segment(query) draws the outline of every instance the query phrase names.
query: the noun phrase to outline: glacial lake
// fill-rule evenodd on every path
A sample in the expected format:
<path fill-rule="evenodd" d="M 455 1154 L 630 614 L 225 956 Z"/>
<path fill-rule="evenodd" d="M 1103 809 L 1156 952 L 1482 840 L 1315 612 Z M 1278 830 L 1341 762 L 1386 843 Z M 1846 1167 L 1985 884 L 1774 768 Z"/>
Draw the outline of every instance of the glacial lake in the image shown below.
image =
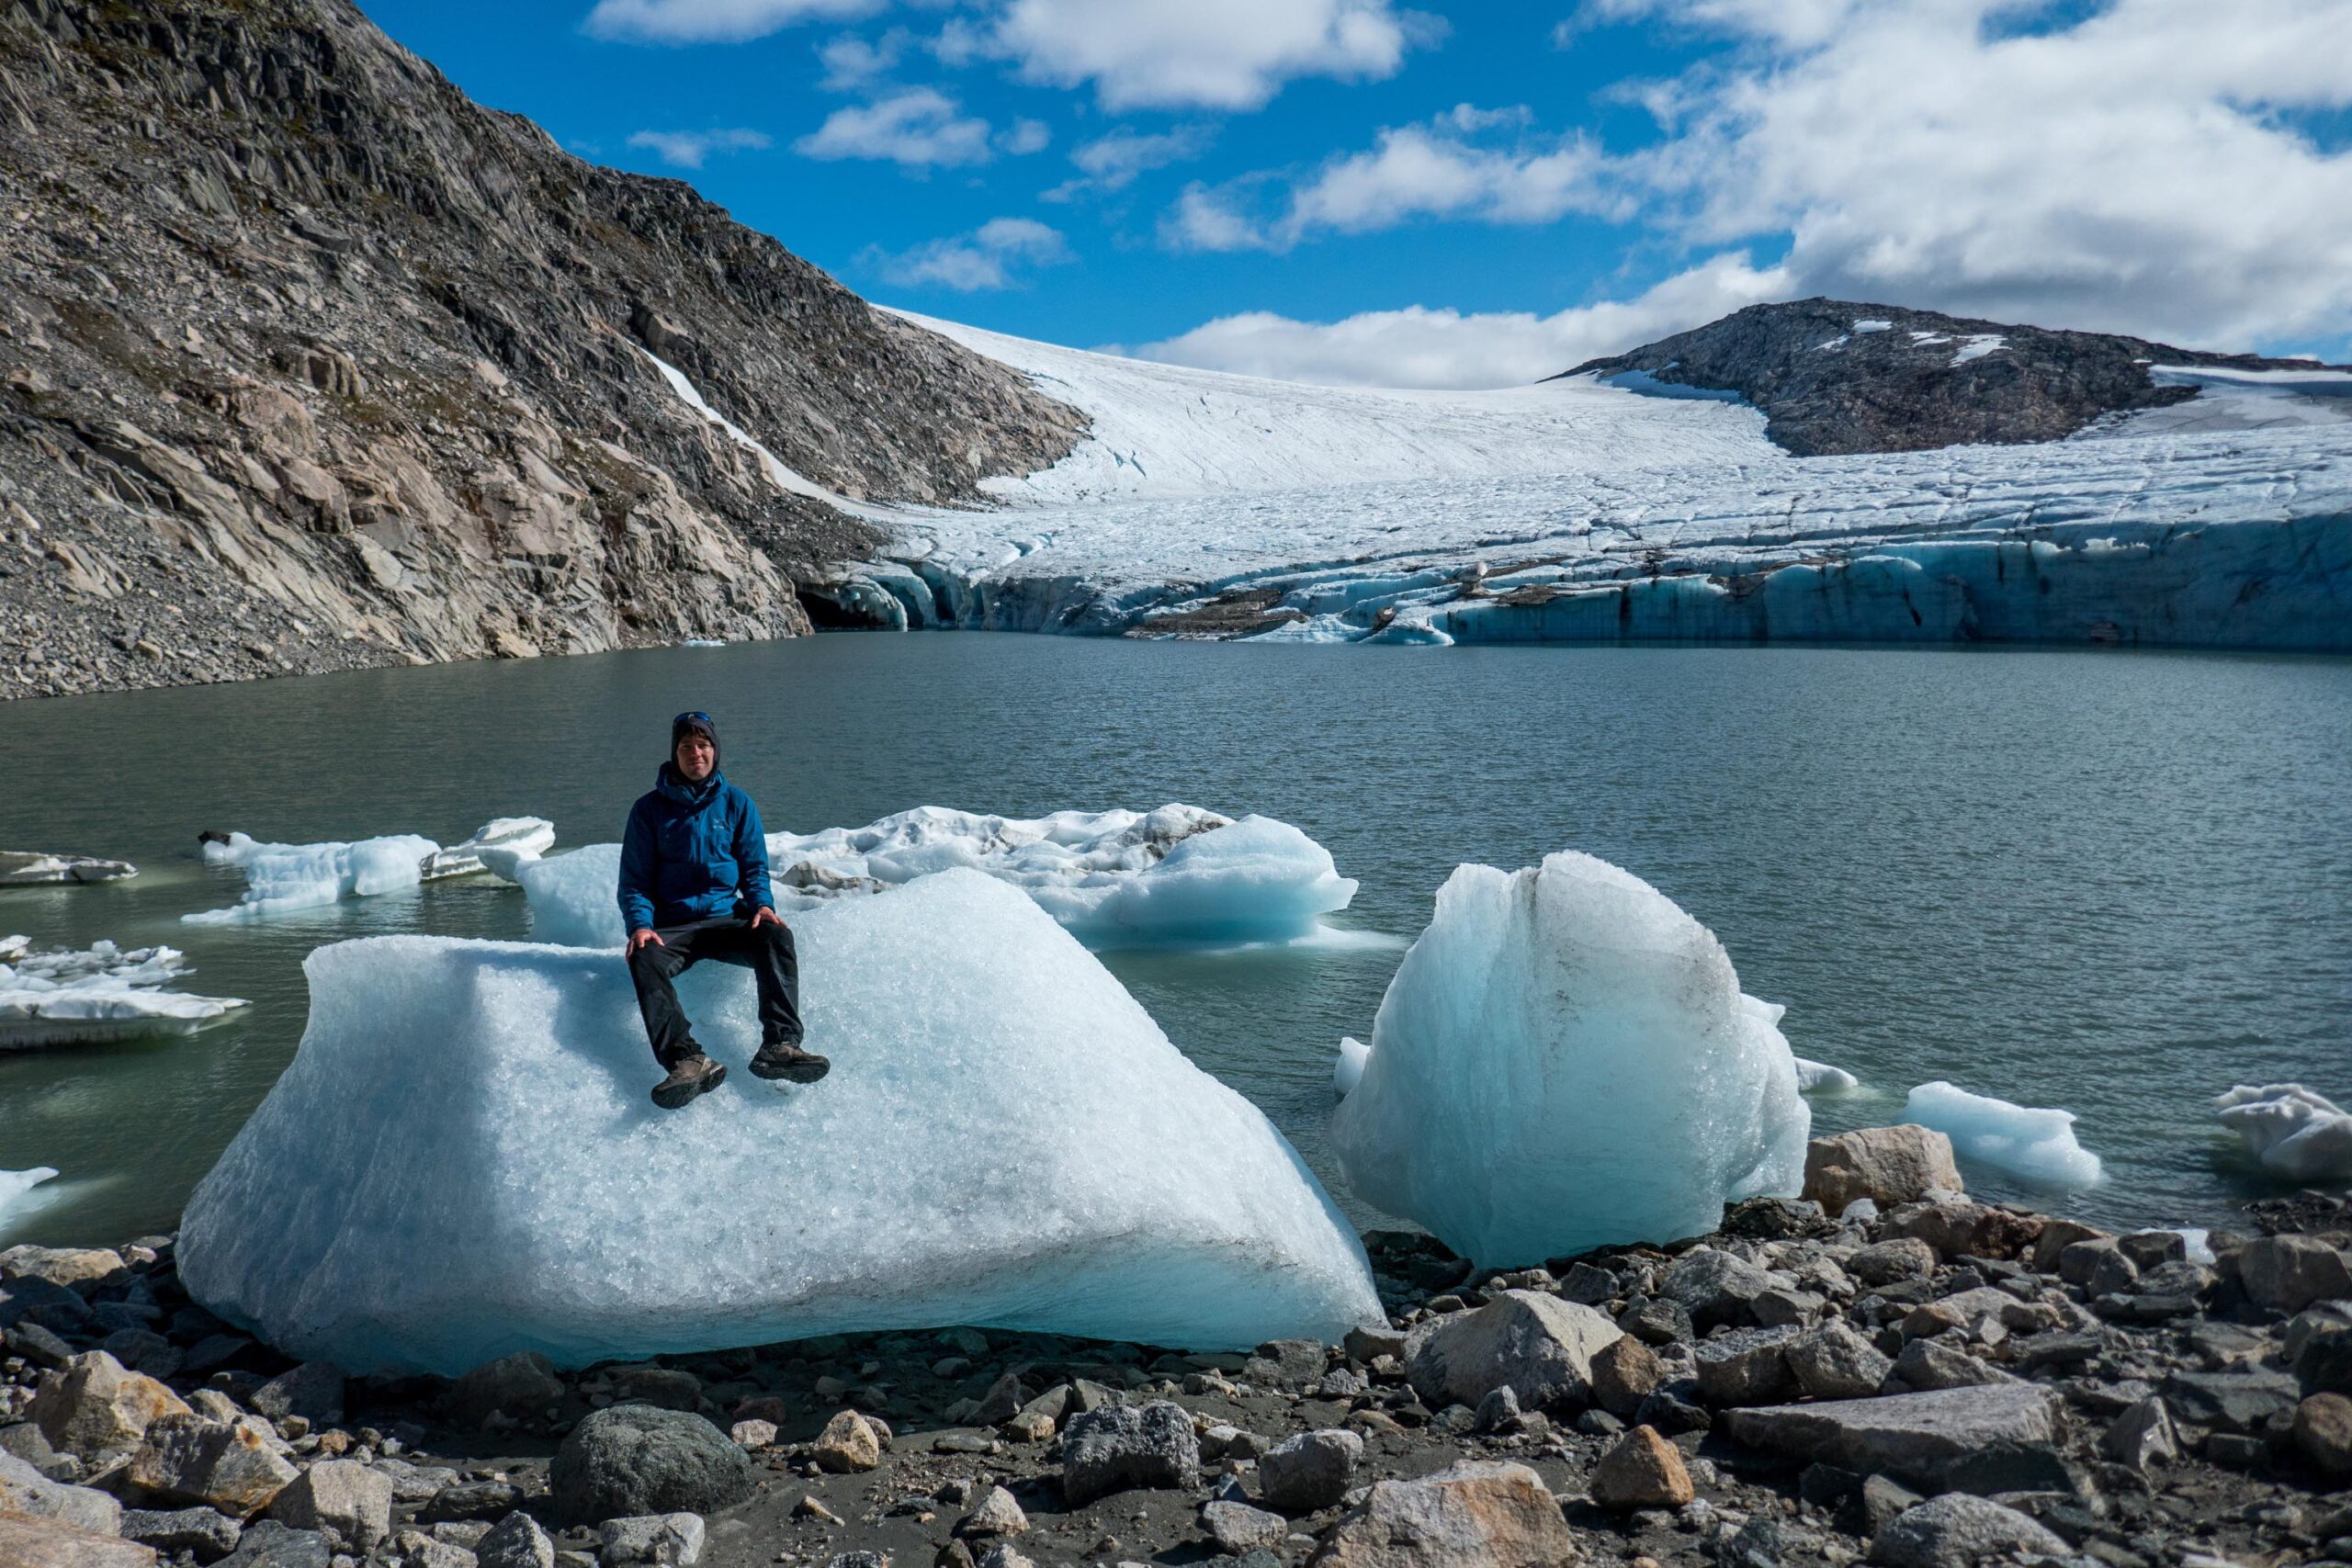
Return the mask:
<path fill-rule="evenodd" d="M 1797 1053 L 1857 1073 L 1864 1092 L 1813 1100 L 1817 1132 L 1897 1120 L 1907 1087 L 1939 1077 L 2021 1103 L 2071 1109 L 2108 1178 L 2084 1193 L 2032 1192 L 1971 1168 L 1971 1190 L 2120 1224 L 2226 1224 L 2238 1202 L 2276 1190 L 2212 1121 L 2211 1097 L 2233 1084 L 2299 1079 L 2340 1098 L 2352 1085 L 2352 662 L 2341 659 L 2008 649 L 1247 647 L 942 633 L 835 636 L 770 644 L 359 673 L 0 705 L 0 846 L 132 858 L 142 874 L 125 885 L 0 891 L 0 929 L 52 943 L 174 944 L 194 959 L 186 987 L 254 1004 L 193 1038 L 0 1055 L 0 1168 L 62 1168 L 0 1241 L 110 1243 L 164 1228 L 294 1052 L 306 1015 L 300 961 L 318 943 L 394 930 L 525 938 L 521 891 L 481 877 L 227 928 L 183 925 L 181 914 L 234 902 L 243 881 L 195 857 L 202 828 L 292 842 L 409 831 L 452 842 L 493 815 L 549 816 L 564 847 L 616 838 L 629 802 L 650 783 L 673 711 L 707 706 L 723 725 L 726 772 L 758 798 L 771 830 L 857 824 L 922 803 L 1022 816 L 1180 801 L 1297 823 L 1363 886 L 1343 922 L 1357 939 L 1268 951 L 1111 953 L 1105 960 L 1192 1059 L 1260 1104 L 1361 1221 L 1376 1221 L 1338 1186 L 1323 1136 L 1338 1038 L 1368 1035 L 1383 988 L 1457 862 L 1519 867 L 1563 847 L 1603 855 L 1654 883 L 1718 932 L 1750 993 L 1789 1005 L 1783 1027 Z"/>

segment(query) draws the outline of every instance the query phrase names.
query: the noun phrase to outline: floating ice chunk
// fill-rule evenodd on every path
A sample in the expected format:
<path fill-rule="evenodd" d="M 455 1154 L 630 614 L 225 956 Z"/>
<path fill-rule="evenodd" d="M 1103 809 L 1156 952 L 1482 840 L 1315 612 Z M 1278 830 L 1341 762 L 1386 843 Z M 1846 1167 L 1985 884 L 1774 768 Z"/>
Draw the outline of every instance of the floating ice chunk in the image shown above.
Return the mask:
<path fill-rule="evenodd" d="M 0 886 L 83 883 L 126 879 L 137 875 L 137 868 L 129 863 L 81 855 L 32 852 L 0 852 Z"/>
<path fill-rule="evenodd" d="M 260 842 L 241 832 L 202 844 L 207 864 L 239 866 L 249 885 L 236 906 L 182 916 L 188 923 L 228 923 L 334 903 L 345 897 L 374 896 L 419 886 L 425 860 L 440 852 L 435 841 L 414 835 L 392 835 L 355 841 L 294 845 Z"/>
<path fill-rule="evenodd" d="M 2061 1189 L 2087 1187 L 2099 1181 L 2102 1172 L 2100 1157 L 2078 1145 L 2072 1129 L 2076 1117 L 2063 1110 L 2021 1107 L 1998 1099 L 1971 1093 L 1941 1080 L 1915 1087 L 1908 1093 L 1903 1119 L 1947 1134 L 1959 1156 L 2035 1186 Z"/>
<path fill-rule="evenodd" d="M 0 1234 L 4 1234 L 6 1226 L 35 1205 L 27 1197 L 35 1187 L 55 1178 L 59 1173 L 54 1168 L 38 1167 L 24 1170 L 0 1170 Z"/>
<path fill-rule="evenodd" d="M 515 880 L 514 871 L 524 861 L 541 859 L 553 845 L 556 832 L 551 822 L 540 818 L 522 817 L 494 818 L 460 843 L 437 851 L 425 858 L 421 868 L 422 878 L 428 881 L 486 871 L 509 882 Z"/>
<path fill-rule="evenodd" d="M 1860 1080 L 1851 1073 L 1833 1066 L 1796 1057 L 1794 1061 L 1798 1072 L 1800 1091 L 1805 1093 L 1838 1094 L 1854 1090 L 1860 1087 Z"/>
<path fill-rule="evenodd" d="M 2216 1098 L 2220 1120 L 2241 1136 L 2256 1160 L 2269 1172 L 2297 1181 L 2352 1178 L 2352 1114 L 2298 1082 L 2237 1087 Z"/>
<path fill-rule="evenodd" d="M 1236 820 L 1190 806 L 1170 805 L 1153 811 L 1065 812 L 1026 820 L 921 807 L 857 829 L 768 835 L 771 876 L 779 908 L 789 916 L 845 894 L 871 893 L 952 867 L 969 867 L 1021 888 L 1088 945 L 1099 948 L 1286 942 L 1316 934 L 1321 916 L 1348 907 L 1358 884 L 1337 874 L 1329 852 L 1289 823 L 1255 816 Z M 615 946 L 625 939 L 615 898 L 620 850 L 610 844 L 591 846 L 516 868 L 532 910 L 534 936 L 567 945 Z"/>
<path fill-rule="evenodd" d="M 182 953 L 169 946 L 123 951 L 111 942 L 100 942 L 87 950 L 33 951 L 27 936 L 0 938 L 0 1051 L 75 1043 L 99 1043 L 130 1037 L 188 1032 L 245 1003 L 240 998 L 204 997 L 162 988 L 188 969 Z"/>
<path fill-rule="evenodd" d="M 1333 1083 L 1336 1095 L 1342 1099 L 1354 1090 L 1362 1079 L 1370 1054 L 1370 1047 L 1355 1037 L 1342 1037 L 1333 1068 Z"/>
<path fill-rule="evenodd" d="M 1713 1230 L 1727 1200 L 1798 1191 L 1810 1119 L 1789 1048 L 1766 1005 L 1742 996 L 1731 961 L 1709 931 L 1639 878 L 1596 858 L 1570 852 L 1514 874 L 1464 864 L 1440 889 L 1432 921 L 1406 956 L 1382 1001 L 1362 1080 L 1333 1111 L 1333 1142 L 1350 1185 L 1369 1203 L 1418 1221 L 1482 1266 L 1521 1265 L 1615 1242 L 1671 1240 Z"/>
<path fill-rule="evenodd" d="M 1188 1062 L 1102 964 L 1011 886 L 954 870 L 875 897 L 837 899 L 796 919 L 810 1045 L 835 1064 L 821 1086 L 764 1084 L 741 1069 L 757 1035 L 749 976 L 711 964 L 684 977 L 700 1039 L 735 1071 L 721 1089 L 676 1112 L 649 1103 L 654 1069 L 624 966 L 610 953 L 411 935 L 325 945 L 307 959 L 311 1014 L 299 1054 L 188 1203 L 178 1250 L 182 1280 L 204 1305 L 298 1356 L 328 1359 L 354 1372 L 456 1371 L 514 1350 L 539 1349 L 564 1365 L 851 1331 L 976 1325 L 1211 1349 L 1299 1335 L 1328 1340 L 1383 1315 L 1360 1243 L 1297 1155 L 1250 1102 Z"/>

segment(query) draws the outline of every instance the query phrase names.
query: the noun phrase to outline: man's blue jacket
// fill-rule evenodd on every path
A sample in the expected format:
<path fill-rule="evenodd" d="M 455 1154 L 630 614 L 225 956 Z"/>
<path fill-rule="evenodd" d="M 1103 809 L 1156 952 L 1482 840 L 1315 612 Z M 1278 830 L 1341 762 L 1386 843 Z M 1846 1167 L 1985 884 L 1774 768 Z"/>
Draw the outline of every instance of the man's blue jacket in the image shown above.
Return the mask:
<path fill-rule="evenodd" d="M 632 806 L 623 840 L 618 884 L 618 902 L 627 931 L 668 926 L 733 913 L 747 914 L 774 903 L 761 818 L 752 799 L 716 770 L 699 784 L 688 782 L 668 761 L 662 764 L 654 788 Z"/>

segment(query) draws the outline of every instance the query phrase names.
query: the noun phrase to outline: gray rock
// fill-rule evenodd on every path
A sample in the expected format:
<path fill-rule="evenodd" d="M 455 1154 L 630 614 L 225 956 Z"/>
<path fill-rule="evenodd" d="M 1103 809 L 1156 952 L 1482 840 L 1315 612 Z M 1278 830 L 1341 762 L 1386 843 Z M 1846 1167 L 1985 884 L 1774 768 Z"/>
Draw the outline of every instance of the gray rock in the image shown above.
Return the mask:
<path fill-rule="evenodd" d="M 132 1459 L 129 1472 L 131 1482 L 169 1501 L 210 1506 L 242 1518 L 263 1510 L 300 1473 L 282 1455 L 277 1435 L 253 1416 L 231 1423 L 214 1421 L 191 1414 L 163 1416 L 151 1425 L 144 1443 Z"/>
<path fill-rule="evenodd" d="M 53 1449 L 36 1423 L 27 1420 L 0 1427 L 0 1453 L 13 1455 L 50 1480 L 69 1483 L 78 1483 L 87 1469 L 77 1457 Z"/>
<path fill-rule="evenodd" d="M 1752 1322 L 1751 1303 L 1775 1283 L 1765 1270 L 1724 1250 L 1703 1246 L 1692 1248 L 1668 1268 L 1658 1280 L 1658 1293 L 1684 1307 L 1699 1333 L 1722 1325 L 1739 1325 Z"/>
<path fill-rule="evenodd" d="M 1199 1444 L 1188 1411 L 1164 1399 L 1134 1407 L 1108 1408 L 1076 1416 L 1067 1427 L 1062 1447 L 1062 1488 L 1066 1501 L 1076 1507 L 1108 1494 L 1135 1487 L 1192 1490 L 1199 1482 Z"/>
<path fill-rule="evenodd" d="M 698 1416 L 639 1404 L 617 1404 L 592 1413 L 563 1439 L 549 1471 L 556 1514 L 566 1522 L 587 1523 L 612 1518 L 689 1512 L 705 1514 L 728 1508 L 750 1495 L 754 1482 L 750 1458 L 713 1424 Z"/>
<path fill-rule="evenodd" d="M 164 1337 L 144 1327 L 125 1327 L 109 1334 L 100 1347 L 130 1371 L 160 1379 L 169 1378 L 179 1371 L 183 1359 L 180 1350 Z"/>
<path fill-rule="evenodd" d="M 1830 1463 L 1860 1472 L 1883 1472 L 1915 1483 L 1939 1485 L 1984 1451 L 1995 1448 L 2049 1450 L 2059 1438 L 2063 1403 L 2052 1390 L 2018 1382 L 1761 1409 L 1734 1410 L 1726 1417 L 1731 1437 L 1743 1443 L 1804 1460 Z"/>
<path fill-rule="evenodd" d="M 54 1482 L 12 1453 L 0 1451 L 0 1514 L 15 1512 L 29 1517 L 52 1519 L 101 1534 L 118 1534 L 122 1511 L 119 1501 L 102 1491 Z"/>
<path fill-rule="evenodd" d="M 955 1537 L 965 1540 L 986 1540 L 1025 1533 L 1031 1527 L 1025 1514 L 1009 1491 L 1000 1484 L 989 1487 L 974 1506 L 954 1527 Z"/>
<path fill-rule="evenodd" d="M 1645 1299 L 1628 1303 L 1616 1320 L 1622 1331 L 1657 1348 L 1692 1340 L 1697 1333 L 1689 1312 L 1677 1302 L 1660 1299 Z"/>
<path fill-rule="evenodd" d="M 1623 1293 L 1620 1280 L 1612 1271 L 1584 1262 L 1576 1262 L 1560 1278 L 1557 1290 L 1563 1299 L 1597 1307 L 1603 1306 Z"/>
<path fill-rule="evenodd" d="M 1936 1254 L 1926 1243 L 1908 1237 L 1900 1237 L 1862 1247 L 1844 1265 L 1848 1273 L 1867 1286 L 1882 1286 L 1895 1280 L 1924 1276 L 1932 1273 L 1937 1262 Z"/>
<path fill-rule="evenodd" d="M 1405 1332 L 1385 1325 L 1375 1327 L 1358 1326 L 1349 1329 L 1344 1341 L 1345 1351 L 1351 1359 L 1367 1364 L 1384 1355 L 1394 1357 L 1401 1360 L 1405 1352 L 1407 1336 Z"/>
<path fill-rule="evenodd" d="M 186 1551 L 193 1553 L 200 1562 L 211 1562 L 235 1550 L 243 1529 L 238 1521 L 208 1507 L 190 1507 L 167 1511 L 126 1508 L 121 1515 L 119 1532 L 124 1539 L 142 1543 L 168 1556 Z"/>
<path fill-rule="evenodd" d="M 1201 1510 L 1201 1522 L 1220 1551 L 1235 1556 L 1260 1549 L 1279 1550 L 1290 1532 L 1290 1524 L 1283 1516 L 1237 1502 L 1217 1500 L 1205 1504 Z"/>
<path fill-rule="evenodd" d="M 2320 1393 L 2301 1401 L 2292 1420 L 2291 1435 L 2296 1446 L 2309 1462 L 2323 1474 L 2337 1480 L 2352 1478 L 2352 1398 L 2335 1393 Z"/>
<path fill-rule="evenodd" d="M 1877 1393 L 1893 1367 L 1892 1360 L 1846 1322 L 1833 1320 L 1790 1341 L 1783 1353 L 1791 1371 L 1802 1392 L 1816 1400 L 1839 1400 L 1868 1397 Z"/>
<path fill-rule="evenodd" d="M 1795 1395 L 1797 1384 L 1785 1353 L 1801 1333 L 1793 1326 L 1736 1330 L 1699 1342 L 1696 1348 L 1698 1389 L 1703 1401 L 1716 1406 L 1760 1405 L 1782 1402 Z"/>
<path fill-rule="evenodd" d="M 1892 1372 L 1910 1392 L 1931 1391 L 2018 1382 L 2014 1376 L 1939 1339 L 1917 1338 L 1906 1344 L 1893 1364 Z"/>
<path fill-rule="evenodd" d="M 521 1490 L 509 1481 L 483 1480 L 469 1483 L 454 1481 L 435 1490 L 425 1499 L 416 1517 L 426 1524 L 469 1520 L 486 1521 L 503 1517 L 518 1507 L 524 1500 Z M 455 1474 L 448 1472 L 424 1472 L 420 1474 Z M 403 1482 L 394 1477 L 396 1490 Z"/>
<path fill-rule="evenodd" d="M 316 1532 L 294 1529 L 276 1520 L 264 1520 L 244 1529 L 236 1551 L 221 1561 L 222 1568 L 331 1568 L 333 1553 L 325 1538 Z"/>
<path fill-rule="evenodd" d="M 2181 1452 L 2178 1436 L 2165 1405 L 2160 1398 L 2147 1398 L 2132 1404 L 2117 1416 L 2100 1440 L 2100 1453 L 2112 1461 L 2143 1471 L 2155 1464 L 2172 1462 Z"/>
<path fill-rule="evenodd" d="M 1327 1429 L 1295 1435 L 1270 1448 L 1258 1461 L 1261 1495 L 1267 1506 L 1285 1514 L 1309 1513 L 1337 1504 L 1351 1485 L 1365 1448 L 1362 1437 L 1351 1431 Z"/>
<path fill-rule="evenodd" d="M 74 1290 L 38 1279 L 19 1279 L 0 1282 L 0 1329 L 12 1328 L 28 1321 L 60 1334 L 74 1332 L 88 1322 L 91 1314 L 88 1303 Z"/>
<path fill-rule="evenodd" d="M 1881 1528 L 1872 1540 L 1870 1561 L 1891 1568 L 1973 1568 L 2005 1556 L 2033 1554 L 2061 1557 L 2070 1554 L 2069 1544 L 2030 1517 L 1984 1498 L 1953 1492 L 1909 1509 Z"/>
<path fill-rule="evenodd" d="M 476 1427 L 493 1414 L 513 1416 L 535 1415 L 561 1403 L 566 1391 L 548 1359 L 537 1351 L 521 1351 L 475 1367 L 458 1378 L 449 1393 L 448 1408 L 454 1419 Z"/>
<path fill-rule="evenodd" d="M 2352 1297 L 2352 1257 L 2316 1237 L 2299 1234 L 2263 1237 L 2249 1243 L 2235 1255 L 2238 1273 L 2248 1297 L 2262 1306 L 2287 1313 L 2299 1313 L 2318 1302 Z"/>
<path fill-rule="evenodd" d="M 392 1479 L 358 1461 L 339 1459 L 318 1461 L 278 1493 L 270 1505 L 270 1516 L 296 1529 L 320 1531 L 355 1555 L 366 1555 L 390 1536 L 393 1490 Z"/>
<path fill-rule="evenodd" d="M 166 1386 L 149 1376 L 130 1371 L 107 1352 L 99 1351 L 78 1354 L 65 1371 L 44 1373 L 29 1412 L 52 1447 L 87 1461 L 136 1448 L 154 1420 L 168 1416 L 187 1414 L 187 1406 Z"/>
<path fill-rule="evenodd" d="M 598 1528 L 600 1568 L 637 1568 L 640 1565 L 660 1565 L 663 1568 L 691 1568 L 700 1561 L 707 1537 L 706 1521 L 695 1512 L 680 1510 L 659 1515 L 619 1517 L 605 1520 Z"/>
<path fill-rule="evenodd" d="M 1921 1126 L 1905 1125 L 1863 1129 L 1812 1141 L 1807 1147 L 1803 1198 L 1820 1203 L 1828 1213 L 1840 1213 L 1855 1200 L 1869 1198 L 1883 1208 L 1919 1199 L 1933 1190 L 1957 1193 L 1964 1190 L 1949 1136 Z"/>
<path fill-rule="evenodd" d="M 2267 1369 L 2246 1371 L 2174 1372 L 2159 1387 L 2164 1401 L 2176 1417 L 2194 1425 L 2235 1433 L 2256 1432 L 2274 1416 L 2291 1412 L 2302 1395 L 2295 1378 Z"/>
<path fill-rule="evenodd" d="M 1495 1388 L 1510 1385 L 1523 1409 L 1534 1410 L 1556 1404 L 1582 1404 L 1589 1397 L 1593 1355 L 1622 1337 L 1622 1331 L 1594 1308 L 1531 1292 L 1504 1291 L 1473 1312 L 1449 1314 L 1416 1328 L 1409 1341 L 1406 1373 L 1414 1391 L 1432 1408 L 1456 1403 L 1475 1408 Z"/>
<path fill-rule="evenodd" d="M 2068 1244 L 2057 1256 L 2057 1271 L 2063 1280 L 2087 1289 L 2102 1269 L 2120 1259 L 2126 1284 L 2137 1279 L 2137 1268 L 2122 1256 L 2120 1239 L 2112 1235 L 2099 1235 Z"/>
<path fill-rule="evenodd" d="M 344 1419 L 345 1376 L 341 1370 L 328 1362 L 307 1361 L 260 1385 L 244 1403 L 252 1411 L 276 1421 L 290 1415 L 305 1418 L 315 1429 L 336 1426 Z"/>
<path fill-rule="evenodd" d="M 1247 1381 L 1263 1385 L 1291 1388 L 1309 1385 L 1322 1379 L 1327 1360 L 1324 1347 L 1317 1341 L 1306 1339 L 1284 1339 L 1261 1344 L 1245 1363 L 1242 1375 Z"/>
<path fill-rule="evenodd" d="M 1308 1562 L 1311 1568 L 1526 1568 L 1578 1562 L 1581 1554 L 1557 1504 L 1534 1471 L 1520 1464 L 1474 1461 L 1457 1464 L 1416 1481 L 1382 1480 L 1329 1531 Z"/>
<path fill-rule="evenodd" d="M 19 1357 L 34 1367 L 43 1370 L 63 1371 L 69 1368 L 73 1353 L 70 1346 L 53 1331 L 36 1322 L 22 1321 L 0 1332 L 0 1344 L 8 1354 Z"/>

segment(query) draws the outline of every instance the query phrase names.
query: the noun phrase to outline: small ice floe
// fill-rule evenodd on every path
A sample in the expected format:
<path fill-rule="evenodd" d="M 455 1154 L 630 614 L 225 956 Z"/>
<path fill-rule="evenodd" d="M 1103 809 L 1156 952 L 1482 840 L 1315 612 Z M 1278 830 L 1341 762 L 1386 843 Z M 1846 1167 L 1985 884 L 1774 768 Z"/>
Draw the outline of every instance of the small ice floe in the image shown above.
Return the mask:
<path fill-rule="evenodd" d="M 447 849 L 416 834 L 388 835 L 354 841 L 292 844 L 263 842 L 241 832 L 204 835 L 202 852 L 206 864 L 238 867 L 246 876 L 247 890 L 235 906 L 182 916 L 189 924 L 230 923 L 415 887 L 424 881 L 489 871 L 513 881 L 518 865 L 538 858 L 555 841 L 553 825 L 537 818 L 501 818 L 489 822 L 466 840 Z"/>
<path fill-rule="evenodd" d="M 725 639 L 712 638 L 686 638 L 680 641 L 677 646 L 682 648 L 701 649 L 711 649 L 727 647 Z"/>
<path fill-rule="evenodd" d="M 1355 1037 L 1342 1037 L 1333 1068 L 1333 1085 L 1336 1096 L 1343 1099 L 1355 1089 L 1362 1079 L 1370 1054 L 1370 1047 Z"/>
<path fill-rule="evenodd" d="M 1996 1098 L 1974 1094 L 1940 1080 L 1912 1088 L 1907 1098 L 1903 1119 L 1947 1134 L 1962 1160 L 1973 1161 L 2031 1185 L 2055 1189 L 2074 1189 L 2093 1185 L 2102 1178 L 2100 1157 L 2080 1146 L 2072 1132 L 2075 1115 L 2064 1110 L 2021 1107 Z"/>
<path fill-rule="evenodd" d="M 87 856 L 35 852 L 0 852 L 0 886 L 17 886 L 110 881 L 136 876 L 138 868 L 130 863 Z"/>
<path fill-rule="evenodd" d="M 1724 1203 L 1757 1195 L 1793 1195 L 1800 1188 L 1811 1116 L 1774 1006 L 1743 995 L 1732 963 L 1712 932 L 1662 893 L 1605 861 L 1568 852 L 1516 873 L 1464 864 L 1439 891 L 1432 920 L 1404 958 L 1381 1003 L 1360 1080 L 1332 1111 L 1331 1145 L 1350 1185 L 1367 1204 L 1420 1223 L 1458 1252 L 1491 1268 L 1515 1267 L 1617 1242 L 1703 1234 L 1720 1224 Z"/>
<path fill-rule="evenodd" d="M 60 1173 L 53 1168 L 37 1167 L 24 1170 L 0 1170 L 0 1234 L 15 1219 L 34 1205 L 28 1197 L 34 1188 L 55 1178 Z"/>
<path fill-rule="evenodd" d="M 2241 1137 L 2256 1159 L 2270 1173 L 2296 1181 L 2330 1180 L 2352 1178 L 2352 1116 L 2326 1098 L 2297 1082 L 2257 1086 L 2237 1086 L 2215 1099 L 2220 1120 Z"/>
<path fill-rule="evenodd" d="M 1838 1094 L 1854 1090 L 1860 1087 L 1860 1081 L 1853 1074 L 1837 1066 L 1809 1060 L 1800 1056 L 1795 1058 L 1800 1091 L 1804 1093 Z"/>
<path fill-rule="evenodd" d="M 164 988 L 189 969 L 181 952 L 165 946 L 124 951 L 109 941 L 85 950 L 33 951 L 28 938 L 19 935 L 0 940 L 0 1050 L 19 1050 L 62 1043 L 102 1043 L 127 1038 L 189 1032 L 246 1002 L 239 998 L 205 997 Z"/>
<path fill-rule="evenodd" d="M 1173 803 L 1152 811 L 1062 812 L 1029 820 L 921 807 L 859 828 L 767 835 L 770 874 L 778 909 L 789 916 L 842 897 L 881 892 L 950 868 L 967 867 L 1016 886 L 1091 947 L 1224 946 L 1297 941 L 1321 933 L 1320 917 L 1349 906 L 1358 884 L 1337 874 L 1329 852 L 1295 826 L 1263 817 L 1235 818 Z M 568 945 L 618 946 L 624 939 L 615 898 L 620 846 L 603 843 L 524 865 L 514 872 L 530 903 L 534 939 Z"/>

